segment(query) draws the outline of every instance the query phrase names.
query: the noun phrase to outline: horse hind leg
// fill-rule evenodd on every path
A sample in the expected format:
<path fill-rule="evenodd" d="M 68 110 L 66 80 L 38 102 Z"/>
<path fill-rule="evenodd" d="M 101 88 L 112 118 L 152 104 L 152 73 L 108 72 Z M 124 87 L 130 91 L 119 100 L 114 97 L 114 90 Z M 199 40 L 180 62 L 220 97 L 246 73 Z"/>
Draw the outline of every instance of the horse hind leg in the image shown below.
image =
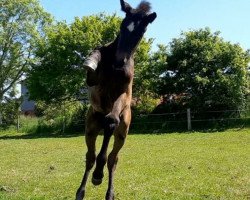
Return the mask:
<path fill-rule="evenodd" d="M 118 160 L 118 154 L 123 145 L 125 141 L 125 138 L 123 138 L 120 136 L 117 137 L 115 136 L 114 146 L 112 151 L 111 152 L 108 157 L 108 163 L 107 165 L 109 174 L 108 189 L 106 193 L 106 200 L 113 200 L 114 198 L 114 188 L 113 184 L 114 180 L 114 174 Z"/>
<path fill-rule="evenodd" d="M 95 163 L 96 157 L 95 150 L 96 152 L 96 147 L 95 145 L 97 136 L 101 128 L 100 123 L 99 116 L 93 112 L 92 108 L 90 108 L 87 115 L 86 125 L 85 134 L 85 139 L 87 147 L 86 160 L 86 165 L 84 174 L 82 180 L 81 184 L 76 193 L 76 200 L 81 200 L 83 199 L 85 195 L 85 191 L 86 185 L 90 172 L 90 171 L 93 167 Z"/>
<path fill-rule="evenodd" d="M 118 159 L 118 154 L 125 142 L 125 141 L 128 131 L 131 119 L 131 112 L 129 108 L 128 108 L 124 111 L 123 112 L 122 119 L 120 123 L 118 128 L 115 130 L 114 135 L 114 143 L 113 148 L 111 152 L 108 157 L 108 169 L 109 175 L 108 188 L 106 194 L 106 200 L 113 200 L 114 198 L 114 188 L 113 184 L 114 180 L 114 173 L 117 165 Z"/>
<path fill-rule="evenodd" d="M 92 179 L 92 183 L 95 185 L 100 185 L 104 176 L 103 169 L 104 171 L 104 167 L 107 162 L 107 151 L 111 136 L 112 136 L 115 129 L 118 125 L 120 121 L 119 118 L 111 114 L 109 114 L 105 117 L 104 124 L 104 134 L 102 146 L 100 152 L 97 157 L 96 162 L 96 167 L 93 173 Z"/>

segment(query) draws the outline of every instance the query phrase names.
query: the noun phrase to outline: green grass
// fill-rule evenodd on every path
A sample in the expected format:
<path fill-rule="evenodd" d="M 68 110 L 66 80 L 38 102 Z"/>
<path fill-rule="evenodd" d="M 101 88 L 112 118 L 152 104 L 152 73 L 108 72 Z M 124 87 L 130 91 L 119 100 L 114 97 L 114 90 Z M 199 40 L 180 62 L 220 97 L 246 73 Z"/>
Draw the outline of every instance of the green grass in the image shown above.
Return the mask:
<path fill-rule="evenodd" d="M 233 130 L 217 133 L 202 133 L 143 135 L 129 135 L 126 144 L 121 152 L 115 178 L 115 185 L 116 199 L 121 200 L 144 200 L 177 199 L 250 199 L 250 129 L 244 129 L 242 130 Z M 55 138 L 33 138 L 15 135 L 15 133 L 3 132 L 0 135 L 0 200 L 51 200 L 56 199 L 60 200 L 69 199 L 74 199 L 75 192 L 80 183 L 84 167 L 84 155 L 86 151 L 83 137 Z M 87 187 L 86 200 L 98 200 L 104 199 L 105 193 L 107 186 L 107 172 L 102 186 L 94 187 L 89 180 Z M 98 138 L 98 147 L 100 147 L 102 137 Z"/>

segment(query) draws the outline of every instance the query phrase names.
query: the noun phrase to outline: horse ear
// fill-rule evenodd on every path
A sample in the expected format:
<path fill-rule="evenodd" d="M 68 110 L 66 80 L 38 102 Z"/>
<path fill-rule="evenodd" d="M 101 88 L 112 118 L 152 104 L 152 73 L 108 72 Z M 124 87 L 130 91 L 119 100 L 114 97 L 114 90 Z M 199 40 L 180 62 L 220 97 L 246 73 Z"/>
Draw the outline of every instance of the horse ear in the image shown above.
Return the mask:
<path fill-rule="evenodd" d="M 131 12 L 132 8 L 128 3 L 123 0 L 120 0 L 121 8 L 121 10 L 128 14 L 129 13 Z"/>
<path fill-rule="evenodd" d="M 148 15 L 147 18 L 148 23 L 151 23 L 156 19 L 157 15 L 155 12 L 153 13 Z"/>

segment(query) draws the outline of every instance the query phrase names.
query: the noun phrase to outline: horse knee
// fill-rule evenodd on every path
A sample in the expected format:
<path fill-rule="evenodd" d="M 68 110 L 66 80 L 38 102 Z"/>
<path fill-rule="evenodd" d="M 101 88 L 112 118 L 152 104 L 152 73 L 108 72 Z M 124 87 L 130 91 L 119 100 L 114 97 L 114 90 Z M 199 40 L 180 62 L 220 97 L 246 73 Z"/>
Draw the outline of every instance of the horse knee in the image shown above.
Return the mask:
<path fill-rule="evenodd" d="M 109 114 L 105 116 L 104 127 L 106 130 L 110 130 L 112 131 L 119 125 L 120 121 L 119 116 L 114 115 L 110 113 L 111 114 Z"/>

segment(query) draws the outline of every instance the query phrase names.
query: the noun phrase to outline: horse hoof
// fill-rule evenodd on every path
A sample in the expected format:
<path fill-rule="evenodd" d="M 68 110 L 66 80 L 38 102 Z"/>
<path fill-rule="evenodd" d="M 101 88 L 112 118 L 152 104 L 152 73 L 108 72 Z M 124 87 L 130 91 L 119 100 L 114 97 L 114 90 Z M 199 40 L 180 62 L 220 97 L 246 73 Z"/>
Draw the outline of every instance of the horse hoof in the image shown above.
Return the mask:
<path fill-rule="evenodd" d="M 97 186 L 101 184 L 102 183 L 102 179 L 96 179 L 93 177 L 92 176 L 92 181 L 93 185 Z"/>

